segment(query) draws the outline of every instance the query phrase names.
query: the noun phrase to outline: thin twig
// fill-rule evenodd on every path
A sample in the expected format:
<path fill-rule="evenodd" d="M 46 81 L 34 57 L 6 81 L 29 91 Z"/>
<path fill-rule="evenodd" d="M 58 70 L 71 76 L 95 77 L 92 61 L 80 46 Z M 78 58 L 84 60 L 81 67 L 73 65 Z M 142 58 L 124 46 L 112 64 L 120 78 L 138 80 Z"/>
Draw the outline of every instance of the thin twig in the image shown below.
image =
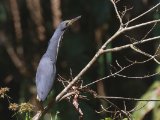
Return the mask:
<path fill-rule="evenodd" d="M 110 0 L 112 3 L 114 7 L 115 11 L 120 23 L 120 26 L 124 25 L 123 24 L 122 19 L 118 11 L 116 4 L 113 0 Z"/>
<path fill-rule="evenodd" d="M 141 40 L 147 39 L 146 38 L 153 30 L 157 24 L 158 23 L 154 23 L 154 24 L 151 28 L 147 33 L 146 35 L 145 33 L 145 35 Z"/>
<path fill-rule="evenodd" d="M 121 100 L 134 101 L 154 101 L 152 102 L 156 101 L 160 101 L 160 99 L 142 99 L 132 98 L 120 97 L 106 96 L 101 96 L 97 95 L 96 97 L 95 95 L 95 98 L 102 99 L 110 99 Z"/>
<path fill-rule="evenodd" d="M 85 88 L 96 83 L 105 79 L 109 79 L 108 78 L 116 76 L 116 74 L 117 74 L 132 66 L 137 62 L 133 62 L 135 63 L 132 63 L 124 67 L 118 71 L 107 76 L 100 79 L 96 80 L 95 81 L 88 84 L 82 87 L 81 89 Z"/>
<path fill-rule="evenodd" d="M 129 44 L 121 46 L 108 49 L 102 51 L 106 53 L 111 52 L 115 52 L 128 48 L 132 45 L 136 45 L 144 43 L 158 39 L 160 39 L 160 36 L 155 36 L 157 37 L 154 37 L 146 39 L 139 41 Z"/>
<path fill-rule="evenodd" d="M 160 74 L 160 72 L 157 73 L 156 73 L 149 75 L 145 75 L 141 77 L 126 76 L 121 74 L 116 74 L 117 76 L 125 78 L 134 79 L 143 79 L 152 77 Z"/>
<path fill-rule="evenodd" d="M 154 56 L 147 53 L 141 50 L 133 45 L 129 46 L 135 51 L 144 55 L 148 57 L 153 58 L 154 61 L 158 64 L 160 64 L 160 63 Z"/>
<path fill-rule="evenodd" d="M 136 20 L 150 12 L 156 8 L 160 5 L 160 2 L 154 6 L 150 9 L 136 17 L 128 21 L 126 24 L 127 25 Z"/>
<path fill-rule="evenodd" d="M 148 25 L 155 23 L 160 22 L 160 19 L 156 19 L 158 20 L 154 20 L 146 22 L 139 24 L 129 27 L 126 27 L 124 31 L 132 30 L 136 28 L 137 28 Z"/>

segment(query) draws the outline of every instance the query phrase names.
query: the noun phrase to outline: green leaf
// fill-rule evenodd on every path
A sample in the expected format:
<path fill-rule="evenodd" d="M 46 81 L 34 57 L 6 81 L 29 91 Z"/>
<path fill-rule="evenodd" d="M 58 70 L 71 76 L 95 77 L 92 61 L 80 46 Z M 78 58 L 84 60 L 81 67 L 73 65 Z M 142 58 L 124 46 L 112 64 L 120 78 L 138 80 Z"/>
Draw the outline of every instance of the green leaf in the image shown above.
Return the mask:
<path fill-rule="evenodd" d="M 105 118 L 105 120 L 112 120 L 112 118 L 108 117 L 110 118 Z"/>
<path fill-rule="evenodd" d="M 159 115 L 157 112 L 160 112 L 160 109 L 159 111 L 158 106 L 160 106 L 160 103 L 156 101 L 151 101 L 147 102 L 143 101 L 139 101 L 136 105 L 136 109 L 134 113 L 133 112 L 133 117 L 137 119 L 135 120 L 141 120 L 152 110 L 156 111 L 154 113 L 154 115 L 155 119 L 153 120 L 159 120 L 160 118 L 160 117 L 156 117 Z M 157 91 L 159 89 L 160 83 L 159 81 L 155 81 L 157 82 L 154 82 L 147 92 L 141 97 L 141 99 L 154 100 L 156 100 L 160 98 Z"/>
<path fill-rule="evenodd" d="M 57 111 L 55 117 L 55 119 L 53 120 L 60 120 L 58 116 L 58 114 L 61 112 Z"/>
<path fill-rule="evenodd" d="M 123 120 L 128 120 L 128 118 L 124 118 Z"/>
<path fill-rule="evenodd" d="M 30 113 L 28 112 L 26 112 L 25 116 L 25 120 L 30 120 Z"/>

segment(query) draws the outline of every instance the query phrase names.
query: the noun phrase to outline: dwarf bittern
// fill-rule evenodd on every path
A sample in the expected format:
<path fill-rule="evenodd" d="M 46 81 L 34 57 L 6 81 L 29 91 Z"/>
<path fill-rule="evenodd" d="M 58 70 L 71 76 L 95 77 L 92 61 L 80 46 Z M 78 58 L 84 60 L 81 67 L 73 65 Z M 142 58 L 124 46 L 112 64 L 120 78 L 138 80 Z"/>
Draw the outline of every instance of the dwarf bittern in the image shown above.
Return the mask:
<path fill-rule="evenodd" d="M 36 74 L 36 79 L 37 95 L 37 99 L 40 101 L 44 101 L 51 90 L 53 85 L 54 79 L 55 81 L 56 71 L 56 63 L 57 57 L 59 46 L 59 44 L 66 29 L 73 23 L 79 19 L 80 19 L 80 16 L 77 17 L 73 19 L 69 20 L 68 20 L 61 22 L 55 31 L 51 39 L 50 39 L 48 47 L 45 53 L 42 57 L 39 63 Z"/>

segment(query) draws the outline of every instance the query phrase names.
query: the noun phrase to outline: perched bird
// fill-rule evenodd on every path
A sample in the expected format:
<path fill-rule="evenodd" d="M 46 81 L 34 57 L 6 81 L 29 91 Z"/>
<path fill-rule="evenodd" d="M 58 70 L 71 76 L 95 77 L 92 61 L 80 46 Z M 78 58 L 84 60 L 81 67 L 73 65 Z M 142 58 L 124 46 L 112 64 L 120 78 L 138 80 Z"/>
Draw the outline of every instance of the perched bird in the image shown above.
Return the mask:
<path fill-rule="evenodd" d="M 57 57 L 59 46 L 59 44 L 66 29 L 67 28 L 74 22 L 78 20 L 82 16 L 79 16 L 73 19 L 69 20 L 68 20 L 61 22 L 55 31 L 52 37 L 49 42 L 49 44 L 47 50 L 43 56 L 42 57 L 38 66 L 36 74 L 36 79 L 37 97 L 38 101 L 44 101 L 46 98 L 52 87 L 53 83 L 55 79 L 56 73 L 56 63 Z"/>

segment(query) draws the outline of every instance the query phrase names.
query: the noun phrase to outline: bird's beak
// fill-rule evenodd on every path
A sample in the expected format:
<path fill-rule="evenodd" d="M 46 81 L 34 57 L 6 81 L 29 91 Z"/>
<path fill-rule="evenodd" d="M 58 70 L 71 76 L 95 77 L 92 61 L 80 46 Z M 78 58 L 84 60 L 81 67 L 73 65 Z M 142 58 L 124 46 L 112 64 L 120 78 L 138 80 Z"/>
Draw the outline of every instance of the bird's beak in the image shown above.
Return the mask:
<path fill-rule="evenodd" d="M 73 24 L 73 23 L 81 18 L 81 16 L 78 16 L 78 17 L 71 19 L 68 24 L 69 26 Z"/>

